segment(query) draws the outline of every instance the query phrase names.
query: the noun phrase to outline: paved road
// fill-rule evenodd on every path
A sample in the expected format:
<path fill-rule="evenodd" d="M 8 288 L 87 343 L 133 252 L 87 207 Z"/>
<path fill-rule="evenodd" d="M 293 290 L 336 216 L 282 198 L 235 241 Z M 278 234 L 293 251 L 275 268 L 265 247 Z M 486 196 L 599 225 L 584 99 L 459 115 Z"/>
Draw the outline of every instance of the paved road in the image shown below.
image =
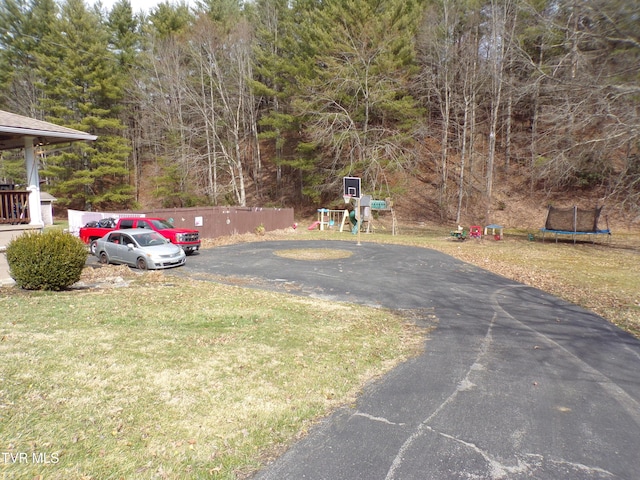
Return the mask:
<path fill-rule="evenodd" d="M 283 288 L 304 295 L 414 311 L 418 322 L 431 322 L 437 317 L 436 327 L 426 340 L 424 354 L 401 365 L 366 389 L 354 406 L 344 407 L 320 423 L 311 433 L 255 477 L 262 480 L 449 479 L 640 479 L 640 342 L 591 313 L 538 290 L 511 281 L 431 250 L 410 247 L 350 242 L 288 241 L 244 244 L 204 250 L 189 258 L 181 274 L 209 274 L 233 283 L 239 279 L 258 288 Z M 315 262 L 285 259 L 273 254 L 276 250 L 296 248 L 338 248 L 354 252 L 349 259 Z"/>

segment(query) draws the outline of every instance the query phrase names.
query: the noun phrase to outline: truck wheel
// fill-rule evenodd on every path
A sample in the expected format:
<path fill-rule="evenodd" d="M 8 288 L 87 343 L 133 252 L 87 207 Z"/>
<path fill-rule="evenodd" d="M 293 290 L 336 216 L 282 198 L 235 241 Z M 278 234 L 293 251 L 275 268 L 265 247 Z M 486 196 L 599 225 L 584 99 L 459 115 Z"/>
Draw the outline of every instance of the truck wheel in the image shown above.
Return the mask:
<path fill-rule="evenodd" d="M 143 257 L 139 257 L 137 260 L 136 265 L 138 269 L 143 270 L 147 270 L 148 268 L 148 266 L 146 261 Z"/>
<path fill-rule="evenodd" d="M 108 264 L 109 262 L 108 255 L 105 253 L 107 252 L 102 251 L 99 256 L 99 260 L 101 264 Z"/>

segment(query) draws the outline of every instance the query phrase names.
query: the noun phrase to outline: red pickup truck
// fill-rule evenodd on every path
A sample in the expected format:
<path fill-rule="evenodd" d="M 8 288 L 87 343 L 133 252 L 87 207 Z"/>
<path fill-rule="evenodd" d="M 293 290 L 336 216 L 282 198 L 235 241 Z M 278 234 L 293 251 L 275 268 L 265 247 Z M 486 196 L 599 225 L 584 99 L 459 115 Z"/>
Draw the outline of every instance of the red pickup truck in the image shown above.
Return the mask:
<path fill-rule="evenodd" d="M 95 248 L 94 241 L 102 237 L 113 230 L 136 228 L 147 228 L 156 231 L 166 238 L 172 243 L 182 247 L 186 254 L 190 255 L 200 248 L 199 230 L 176 228 L 171 223 L 164 219 L 160 218 L 138 217 L 123 217 L 116 220 L 112 218 L 100 220 L 99 222 L 91 222 L 79 229 L 79 236 L 85 243 L 90 245 L 91 251 Z"/>

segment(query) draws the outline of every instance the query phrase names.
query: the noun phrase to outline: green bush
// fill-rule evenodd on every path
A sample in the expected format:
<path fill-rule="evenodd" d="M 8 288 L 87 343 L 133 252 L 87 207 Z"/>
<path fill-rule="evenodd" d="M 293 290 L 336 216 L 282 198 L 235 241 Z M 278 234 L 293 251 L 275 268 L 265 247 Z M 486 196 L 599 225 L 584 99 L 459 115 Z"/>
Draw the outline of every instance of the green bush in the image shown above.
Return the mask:
<path fill-rule="evenodd" d="M 78 238 L 59 230 L 52 230 L 45 233 L 34 233 L 28 232 L 13 240 L 6 247 L 6 257 L 10 270 L 10 274 L 19 287 L 30 290 L 51 290 L 58 291 L 66 288 L 79 280 L 87 257 L 88 252 L 83 242 Z"/>

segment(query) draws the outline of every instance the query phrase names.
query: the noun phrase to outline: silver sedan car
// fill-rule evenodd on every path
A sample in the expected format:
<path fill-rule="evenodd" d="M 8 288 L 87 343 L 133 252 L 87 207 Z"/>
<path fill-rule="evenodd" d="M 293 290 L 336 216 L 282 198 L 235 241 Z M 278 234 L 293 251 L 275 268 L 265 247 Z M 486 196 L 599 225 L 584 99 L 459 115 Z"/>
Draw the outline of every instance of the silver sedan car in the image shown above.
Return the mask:
<path fill-rule="evenodd" d="M 104 264 L 124 264 L 144 270 L 149 269 L 163 269 L 185 265 L 186 255 L 182 248 L 169 242 L 166 238 L 154 231 L 147 229 L 124 229 L 110 232 L 100 239 L 96 240 L 94 254 Z"/>

